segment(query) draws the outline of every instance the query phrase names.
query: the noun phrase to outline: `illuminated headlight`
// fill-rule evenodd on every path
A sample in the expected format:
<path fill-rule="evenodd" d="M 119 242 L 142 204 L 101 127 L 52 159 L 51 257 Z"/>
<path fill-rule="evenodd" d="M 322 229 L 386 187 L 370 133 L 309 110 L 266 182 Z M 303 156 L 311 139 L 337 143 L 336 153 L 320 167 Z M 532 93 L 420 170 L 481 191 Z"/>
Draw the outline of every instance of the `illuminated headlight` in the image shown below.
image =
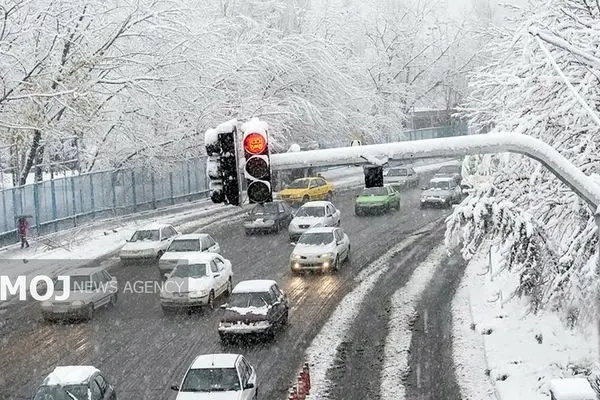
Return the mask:
<path fill-rule="evenodd" d="M 294 269 L 298 269 L 300 268 L 300 264 L 296 262 L 296 263 L 293 264 L 292 268 Z"/>
<path fill-rule="evenodd" d="M 321 258 L 325 258 L 330 259 L 334 257 L 334 254 L 331 252 L 327 252 L 329 253 L 325 253 L 319 256 Z"/>
<path fill-rule="evenodd" d="M 200 290 L 196 291 L 193 291 L 189 293 L 189 297 L 192 298 L 200 298 L 204 297 L 208 295 L 208 291 L 204 290 Z"/>

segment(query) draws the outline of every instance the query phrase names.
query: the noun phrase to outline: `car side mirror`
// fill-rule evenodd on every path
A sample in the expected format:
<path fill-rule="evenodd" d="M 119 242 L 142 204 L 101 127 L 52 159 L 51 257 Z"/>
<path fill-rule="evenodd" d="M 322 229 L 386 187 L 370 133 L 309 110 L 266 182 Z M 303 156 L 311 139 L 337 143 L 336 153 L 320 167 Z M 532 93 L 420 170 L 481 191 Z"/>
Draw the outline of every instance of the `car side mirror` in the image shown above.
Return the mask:
<path fill-rule="evenodd" d="M 171 390 L 177 391 L 181 390 L 180 389 L 178 385 L 171 385 Z"/>
<path fill-rule="evenodd" d="M 249 382 L 245 385 L 244 389 L 253 389 L 255 387 L 254 384 L 254 383 Z"/>
<path fill-rule="evenodd" d="M 291 247 L 292 246 L 295 246 L 296 244 L 296 242 L 290 242 Z"/>

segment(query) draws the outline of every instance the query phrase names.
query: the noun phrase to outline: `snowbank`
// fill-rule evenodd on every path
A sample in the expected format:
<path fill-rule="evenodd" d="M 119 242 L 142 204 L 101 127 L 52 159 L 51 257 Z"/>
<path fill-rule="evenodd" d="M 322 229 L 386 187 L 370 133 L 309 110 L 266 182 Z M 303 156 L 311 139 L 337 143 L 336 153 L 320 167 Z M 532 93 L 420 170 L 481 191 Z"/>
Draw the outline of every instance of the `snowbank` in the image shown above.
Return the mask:
<path fill-rule="evenodd" d="M 498 398 L 502 400 L 547 400 L 549 396 L 549 386 L 552 379 L 573 377 L 573 370 L 591 367 L 598 356 L 598 340 L 596 330 L 590 327 L 580 330 L 568 330 L 555 312 L 547 311 L 534 315 L 526 312 L 528 305 L 527 299 L 520 299 L 511 295 L 518 283 L 519 276 L 512 272 L 498 273 L 494 267 L 499 264 L 499 255 L 493 252 L 491 274 L 489 268 L 488 252 L 479 252 L 469 263 L 453 304 L 454 354 L 459 383 L 464 398 L 485 400 L 493 398 L 490 381 L 484 379 L 487 370 L 494 385 Z"/>

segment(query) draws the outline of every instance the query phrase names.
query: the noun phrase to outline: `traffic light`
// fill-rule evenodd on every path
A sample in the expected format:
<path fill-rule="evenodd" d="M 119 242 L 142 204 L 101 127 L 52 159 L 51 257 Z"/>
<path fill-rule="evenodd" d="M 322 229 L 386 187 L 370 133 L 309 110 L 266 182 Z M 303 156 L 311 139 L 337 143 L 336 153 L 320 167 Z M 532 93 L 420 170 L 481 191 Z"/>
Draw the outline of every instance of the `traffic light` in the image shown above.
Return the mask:
<path fill-rule="evenodd" d="M 364 165 L 365 188 L 376 187 L 383 187 L 383 166 L 373 165 Z"/>
<path fill-rule="evenodd" d="M 266 122 L 254 118 L 242 125 L 243 137 L 243 143 L 245 159 L 244 173 L 247 183 L 247 192 L 250 203 L 263 203 L 272 201 L 271 169 L 268 142 L 268 126 Z"/>
<path fill-rule="evenodd" d="M 222 203 L 226 201 L 232 205 L 238 206 L 240 203 L 240 194 L 237 165 L 236 138 L 237 129 L 235 121 L 231 121 L 214 129 L 207 130 L 205 134 L 205 145 L 208 156 L 207 165 L 207 173 L 210 180 L 209 187 L 211 191 L 210 196 L 211 200 L 215 203 Z"/>

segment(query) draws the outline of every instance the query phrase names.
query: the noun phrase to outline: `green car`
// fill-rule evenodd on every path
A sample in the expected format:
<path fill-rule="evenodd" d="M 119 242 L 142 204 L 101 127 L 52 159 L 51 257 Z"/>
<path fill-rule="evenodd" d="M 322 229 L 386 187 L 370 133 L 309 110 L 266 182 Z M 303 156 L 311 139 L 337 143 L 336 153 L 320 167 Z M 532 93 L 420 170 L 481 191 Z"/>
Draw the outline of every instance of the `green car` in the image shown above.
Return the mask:
<path fill-rule="evenodd" d="M 357 196 L 355 204 L 355 215 L 359 216 L 374 213 L 384 213 L 391 209 L 400 210 L 400 193 L 391 186 L 376 187 L 366 188 Z"/>

